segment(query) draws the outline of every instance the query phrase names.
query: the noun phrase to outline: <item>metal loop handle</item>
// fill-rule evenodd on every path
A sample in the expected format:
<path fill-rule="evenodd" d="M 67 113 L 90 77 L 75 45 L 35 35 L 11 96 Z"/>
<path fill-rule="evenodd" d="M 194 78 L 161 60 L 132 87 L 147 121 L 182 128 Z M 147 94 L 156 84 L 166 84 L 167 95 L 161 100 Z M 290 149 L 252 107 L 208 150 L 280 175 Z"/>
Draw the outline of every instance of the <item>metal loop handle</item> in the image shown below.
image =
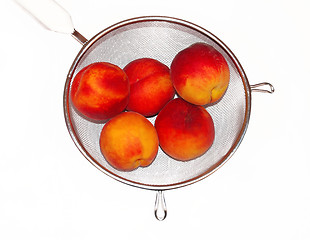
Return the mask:
<path fill-rule="evenodd" d="M 269 83 L 265 82 L 261 82 L 263 83 L 253 84 L 255 85 L 250 85 L 251 91 L 254 92 L 258 92 L 269 93 L 271 94 L 275 91 L 273 85 Z M 261 86 L 265 87 L 269 87 L 269 89 L 264 89 L 258 87 L 263 87 Z"/>
<path fill-rule="evenodd" d="M 165 200 L 164 195 L 162 191 L 157 191 L 156 196 L 154 211 L 155 216 L 157 220 L 162 221 L 166 218 L 167 214 L 167 209 Z"/>

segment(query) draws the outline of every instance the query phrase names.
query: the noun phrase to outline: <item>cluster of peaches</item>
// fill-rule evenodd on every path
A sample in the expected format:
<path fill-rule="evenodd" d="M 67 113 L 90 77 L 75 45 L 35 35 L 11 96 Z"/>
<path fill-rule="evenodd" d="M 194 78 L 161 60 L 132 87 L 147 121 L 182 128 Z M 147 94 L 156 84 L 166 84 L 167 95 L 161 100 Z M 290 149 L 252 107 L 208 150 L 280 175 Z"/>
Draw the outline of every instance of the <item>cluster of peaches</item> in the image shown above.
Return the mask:
<path fill-rule="evenodd" d="M 170 68 L 159 61 L 151 58 L 142 58 L 134 60 L 126 65 L 123 69 L 113 64 L 105 62 L 97 62 L 89 65 L 80 70 L 73 80 L 71 91 L 71 100 L 76 110 L 90 121 L 105 122 L 99 140 L 101 152 L 108 163 L 116 169 L 123 171 L 131 171 L 139 167 L 147 167 L 153 162 L 157 155 L 159 147 L 168 155 L 174 159 L 181 161 L 189 161 L 202 155 L 212 146 L 215 134 L 214 123 L 211 116 L 207 111 L 206 106 L 218 102 L 224 94 L 228 86 L 230 76 L 228 64 L 223 56 L 210 45 L 203 43 L 196 43 L 179 52 L 173 59 Z M 156 117 L 154 125 L 149 121 L 149 117 Z"/>

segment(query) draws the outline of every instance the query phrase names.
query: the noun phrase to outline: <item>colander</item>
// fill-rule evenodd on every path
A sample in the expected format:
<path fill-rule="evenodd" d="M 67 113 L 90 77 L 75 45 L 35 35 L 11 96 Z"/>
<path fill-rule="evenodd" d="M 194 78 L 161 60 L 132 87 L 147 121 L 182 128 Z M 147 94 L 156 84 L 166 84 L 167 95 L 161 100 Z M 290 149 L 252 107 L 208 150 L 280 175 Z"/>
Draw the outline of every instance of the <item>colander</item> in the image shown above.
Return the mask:
<path fill-rule="evenodd" d="M 154 212 L 157 219 L 162 221 L 167 216 L 167 210 L 163 191 L 183 187 L 201 180 L 218 170 L 233 154 L 240 144 L 246 132 L 249 123 L 251 108 L 251 92 L 262 92 L 273 93 L 274 89 L 272 85 L 266 82 L 250 85 L 241 64 L 229 48 L 217 37 L 203 28 L 187 21 L 171 17 L 155 16 L 140 17 L 126 20 L 113 25 L 100 32 L 92 38 L 88 40 L 75 30 L 72 24 L 70 16 L 62 7 L 52 0 L 39 1 L 40 7 L 36 1 L 18 0 L 17 2 L 22 6 L 50 30 L 69 33 L 83 45 L 72 64 L 66 79 L 64 94 L 64 114 L 68 130 L 76 146 L 85 157 L 89 161 L 100 170 L 109 176 L 121 182 L 137 187 L 156 191 L 156 196 Z M 230 82 L 226 93 L 218 103 L 206 107 L 213 119 L 215 128 L 215 138 L 212 146 L 205 154 L 193 160 L 185 162 L 173 160 L 160 149 L 155 160 L 149 167 L 141 168 L 129 172 L 119 171 L 108 164 L 101 152 L 99 142 L 100 133 L 105 123 L 96 123 L 83 118 L 74 108 L 70 99 L 70 89 L 75 75 L 84 67 L 95 62 L 109 62 L 122 68 L 132 60 L 145 57 L 157 59 L 169 67 L 176 53 L 197 42 L 203 42 L 211 45 L 225 57 L 230 69 Z M 154 124 L 156 117 L 147 118 Z M 55 18 L 61 21 L 55 23 Z"/>

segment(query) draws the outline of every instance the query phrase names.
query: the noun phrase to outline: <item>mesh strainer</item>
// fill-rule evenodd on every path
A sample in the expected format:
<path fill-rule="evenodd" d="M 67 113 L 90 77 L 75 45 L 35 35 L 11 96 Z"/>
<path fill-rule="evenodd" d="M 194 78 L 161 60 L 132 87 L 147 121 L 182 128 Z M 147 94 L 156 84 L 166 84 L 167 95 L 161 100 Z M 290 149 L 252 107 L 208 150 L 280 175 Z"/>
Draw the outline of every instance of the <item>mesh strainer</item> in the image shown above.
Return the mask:
<path fill-rule="evenodd" d="M 169 17 L 148 16 L 131 19 L 118 23 L 102 31 L 89 40 L 85 38 L 72 28 L 70 32 L 83 46 L 73 62 L 67 77 L 64 93 L 64 111 L 66 123 L 70 134 L 77 147 L 88 160 L 101 171 L 119 181 L 133 186 L 157 191 L 155 206 L 155 216 L 162 221 L 166 216 L 166 207 L 162 191 L 185 186 L 196 182 L 210 175 L 220 167 L 229 159 L 239 146 L 245 134 L 249 122 L 251 107 L 251 91 L 273 92 L 274 90 L 271 84 L 265 83 L 250 85 L 245 73 L 237 59 L 227 46 L 215 36 L 206 30 L 196 25 L 186 21 Z M 203 155 L 193 160 L 187 162 L 177 161 L 169 157 L 160 149 L 154 162 L 148 167 L 128 172 L 119 171 L 110 166 L 101 153 L 99 143 L 99 137 L 104 124 L 91 122 L 82 117 L 77 113 L 70 100 L 70 88 L 75 75 L 85 66 L 98 61 L 110 62 L 122 68 L 131 61 L 140 58 L 147 57 L 156 59 L 169 66 L 177 53 L 196 42 L 204 42 L 215 47 L 225 58 L 230 68 L 230 81 L 227 91 L 222 99 L 218 103 L 206 108 L 213 118 L 215 129 L 215 138 L 212 147 Z M 156 117 L 148 118 L 154 125 Z M 68 15 L 63 9 L 58 11 Z M 268 86 L 268 89 L 262 89 L 261 86 Z M 158 215 L 161 210 L 163 215 Z"/>

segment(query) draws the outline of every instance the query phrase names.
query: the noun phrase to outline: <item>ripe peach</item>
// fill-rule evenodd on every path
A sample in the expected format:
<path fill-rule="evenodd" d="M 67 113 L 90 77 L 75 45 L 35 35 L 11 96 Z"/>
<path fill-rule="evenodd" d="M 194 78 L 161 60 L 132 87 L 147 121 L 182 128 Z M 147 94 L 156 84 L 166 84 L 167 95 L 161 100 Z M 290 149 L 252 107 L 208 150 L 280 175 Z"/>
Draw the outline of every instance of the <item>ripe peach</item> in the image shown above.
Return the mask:
<path fill-rule="evenodd" d="M 170 101 L 159 113 L 155 121 L 155 126 L 159 139 L 160 146 L 164 152 L 176 160 L 187 161 L 198 157 L 205 153 L 211 146 L 214 140 L 215 133 L 213 120 L 210 114 L 201 106 L 194 105 L 185 101 L 181 98 L 177 98 Z"/>
<path fill-rule="evenodd" d="M 124 71 L 117 66 L 110 63 L 102 62 L 96 62 L 98 63 L 93 63 L 85 67 L 77 73 L 73 81 L 71 89 L 71 100 L 76 109 L 83 115 L 92 120 L 100 121 L 102 120 L 106 120 L 116 115 L 124 110 L 128 104 L 130 87 L 128 78 Z"/>
<path fill-rule="evenodd" d="M 135 112 L 124 112 L 107 121 L 103 128 L 100 137 L 100 145 L 101 151 L 106 160 L 110 163 L 110 165 L 119 170 L 126 171 L 134 170 L 140 166 L 145 167 L 151 164 L 157 155 L 159 143 L 156 130 L 150 121 L 140 114 Z"/>
<path fill-rule="evenodd" d="M 196 43 L 179 52 L 172 61 L 171 68 L 171 78 L 174 86 L 178 94 L 187 101 L 193 104 L 200 105 L 204 105 L 216 102 L 223 96 L 228 86 L 230 77 L 229 67 L 223 55 L 211 46 L 204 43 Z"/>
<path fill-rule="evenodd" d="M 147 117 L 155 115 L 163 108 L 166 103 L 174 97 L 175 91 L 170 78 L 170 71 L 168 67 L 162 63 L 154 59 L 148 58 L 140 58 L 142 59 L 137 59 L 131 62 L 124 67 L 124 71 L 125 71 L 129 79 L 130 85 L 130 93 L 129 102 L 127 108 L 129 110 L 137 112 Z"/>

